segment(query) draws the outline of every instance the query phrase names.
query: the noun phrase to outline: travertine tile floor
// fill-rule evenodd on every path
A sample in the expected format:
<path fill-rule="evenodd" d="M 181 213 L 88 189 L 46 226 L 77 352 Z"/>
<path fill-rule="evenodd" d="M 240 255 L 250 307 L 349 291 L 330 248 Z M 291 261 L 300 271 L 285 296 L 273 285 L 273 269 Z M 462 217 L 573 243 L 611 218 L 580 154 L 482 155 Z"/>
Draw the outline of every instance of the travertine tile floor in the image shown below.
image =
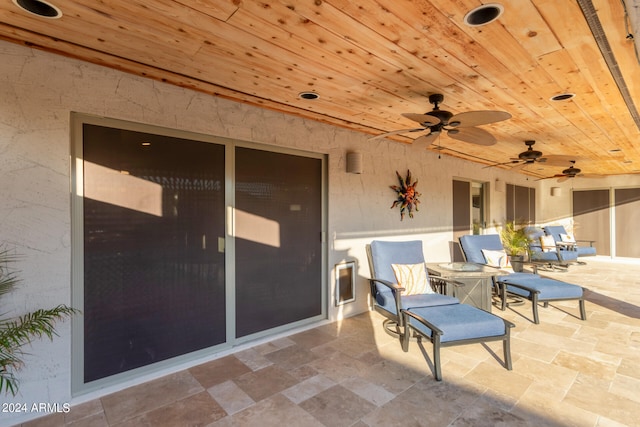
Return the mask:
<path fill-rule="evenodd" d="M 413 342 L 408 353 L 402 353 L 399 342 L 382 331 L 380 315 L 370 313 L 295 334 L 141 385 L 74 407 L 68 415 L 58 414 L 24 424 L 28 426 L 279 426 L 522 426 L 640 426 L 640 265 L 590 259 L 587 265 L 571 267 L 569 272 L 544 272 L 540 273 L 589 287 L 586 321 L 578 320 L 577 302 L 558 303 L 540 310 L 541 324 L 531 324 L 529 305 L 513 307 L 503 312 L 494 307 L 494 312 L 516 323 L 512 339 L 513 371 L 503 369 L 501 343 L 477 344 L 443 349 L 443 382 L 435 382 L 423 352 L 432 357 L 428 342 L 423 349 Z"/>

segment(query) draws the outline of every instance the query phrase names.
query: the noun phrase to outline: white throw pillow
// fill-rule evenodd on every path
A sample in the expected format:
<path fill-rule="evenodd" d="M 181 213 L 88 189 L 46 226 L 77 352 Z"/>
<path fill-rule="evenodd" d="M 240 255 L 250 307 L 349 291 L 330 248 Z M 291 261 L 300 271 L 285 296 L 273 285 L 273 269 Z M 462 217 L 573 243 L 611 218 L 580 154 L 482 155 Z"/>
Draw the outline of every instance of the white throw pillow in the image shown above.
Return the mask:
<path fill-rule="evenodd" d="M 576 241 L 575 239 L 572 235 L 568 234 L 560 234 L 561 241 L 567 243 L 576 243 Z"/>
<path fill-rule="evenodd" d="M 543 251 L 546 252 L 555 252 L 556 250 L 556 243 L 552 235 L 546 235 L 540 237 L 540 243 Z"/>
<path fill-rule="evenodd" d="M 419 264 L 391 264 L 396 278 L 397 283 L 405 289 L 402 295 L 410 295 L 434 293 L 428 281 L 426 269 L 424 262 Z"/>
<path fill-rule="evenodd" d="M 511 267 L 509 258 L 504 250 L 490 250 L 482 249 L 483 254 L 487 265 L 493 267 L 502 268 L 506 268 Z"/>

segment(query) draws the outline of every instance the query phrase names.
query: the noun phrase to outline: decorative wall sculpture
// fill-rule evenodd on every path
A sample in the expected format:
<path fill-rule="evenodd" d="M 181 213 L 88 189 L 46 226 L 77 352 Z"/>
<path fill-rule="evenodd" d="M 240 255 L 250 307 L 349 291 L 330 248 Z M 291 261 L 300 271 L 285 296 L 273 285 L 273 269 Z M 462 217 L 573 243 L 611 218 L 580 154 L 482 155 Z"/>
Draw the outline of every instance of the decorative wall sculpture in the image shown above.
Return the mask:
<path fill-rule="evenodd" d="M 399 185 L 389 186 L 396 192 L 397 196 L 396 200 L 392 203 L 391 210 L 397 206 L 400 207 L 401 222 L 404 219 L 405 211 L 408 212 L 409 217 L 413 219 L 413 211 L 418 211 L 418 205 L 420 202 L 418 198 L 421 194 L 415 190 L 418 182 L 417 180 L 412 182 L 410 170 L 407 170 L 406 178 L 403 179 L 401 175 L 396 171 L 396 175 L 399 181 Z"/>

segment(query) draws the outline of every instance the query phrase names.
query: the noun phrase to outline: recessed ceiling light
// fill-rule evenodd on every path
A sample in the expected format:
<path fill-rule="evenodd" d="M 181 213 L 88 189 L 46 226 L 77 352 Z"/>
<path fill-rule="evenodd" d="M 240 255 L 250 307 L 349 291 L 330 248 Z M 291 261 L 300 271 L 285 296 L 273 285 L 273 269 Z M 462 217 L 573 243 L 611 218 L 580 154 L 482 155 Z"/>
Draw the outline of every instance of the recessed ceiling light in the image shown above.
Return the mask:
<path fill-rule="evenodd" d="M 62 17 L 62 12 L 55 6 L 42 0 L 13 0 L 13 3 L 20 8 L 30 13 L 44 18 L 55 19 Z"/>
<path fill-rule="evenodd" d="M 562 93 L 564 94 L 559 94 L 551 97 L 550 100 L 553 101 L 561 101 L 571 99 L 575 97 L 575 94 L 573 93 Z"/>
<path fill-rule="evenodd" d="M 464 24 L 471 26 L 480 26 L 485 25 L 496 20 L 500 16 L 502 15 L 504 8 L 501 4 L 495 3 L 485 4 L 473 9 L 466 14 L 464 18 Z"/>
<path fill-rule="evenodd" d="M 299 98 L 307 100 L 315 100 L 319 98 L 320 96 L 318 93 L 314 92 L 302 92 L 298 94 L 298 96 Z"/>

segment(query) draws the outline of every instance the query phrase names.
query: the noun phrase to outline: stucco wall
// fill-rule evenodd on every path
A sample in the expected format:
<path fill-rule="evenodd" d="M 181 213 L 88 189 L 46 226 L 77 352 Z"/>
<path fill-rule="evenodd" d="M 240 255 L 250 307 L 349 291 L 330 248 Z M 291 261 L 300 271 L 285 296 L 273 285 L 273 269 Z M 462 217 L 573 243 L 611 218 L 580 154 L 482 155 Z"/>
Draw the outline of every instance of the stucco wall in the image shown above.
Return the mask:
<path fill-rule="evenodd" d="M 97 66 L 0 41 L 0 201 L 0 241 L 14 247 L 23 256 L 18 265 L 25 283 L 15 292 L 0 301 L 0 312 L 12 315 L 71 301 L 70 122 L 70 112 L 75 111 L 266 144 L 290 147 L 328 154 L 328 258 L 329 318 L 333 321 L 368 309 L 368 269 L 364 246 L 373 239 L 423 239 L 427 258 L 431 261 L 448 261 L 452 212 L 451 185 L 452 178 L 472 178 L 493 183 L 496 178 L 519 185 L 533 185 L 525 177 L 455 159 L 425 150 L 417 151 L 404 144 L 385 141 L 369 142 L 366 135 L 210 96 Z M 20 373 L 22 391 L 13 401 L 27 404 L 43 402 L 71 403 L 71 325 L 67 322 L 58 327 L 60 336 L 53 341 L 38 341 L 28 348 L 27 365 Z M 398 210 L 389 209 L 395 196 L 388 186 L 396 183 L 395 170 L 405 173 L 408 168 L 420 180 L 418 188 L 422 193 L 420 210 L 413 219 L 400 220 Z M 357 260 L 358 278 L 355 302 L 334 308 L 332 291 L 333 265 L 345 260 Z M 345 161 L 348 150 L 364 153 L 364 174 L 346 174 Z M 492 192 L 489 223 L 504 221 L 504 193 Z M 35 415 L 9 416 L 0 413 L 0 423 L 12 423 Z"/>

